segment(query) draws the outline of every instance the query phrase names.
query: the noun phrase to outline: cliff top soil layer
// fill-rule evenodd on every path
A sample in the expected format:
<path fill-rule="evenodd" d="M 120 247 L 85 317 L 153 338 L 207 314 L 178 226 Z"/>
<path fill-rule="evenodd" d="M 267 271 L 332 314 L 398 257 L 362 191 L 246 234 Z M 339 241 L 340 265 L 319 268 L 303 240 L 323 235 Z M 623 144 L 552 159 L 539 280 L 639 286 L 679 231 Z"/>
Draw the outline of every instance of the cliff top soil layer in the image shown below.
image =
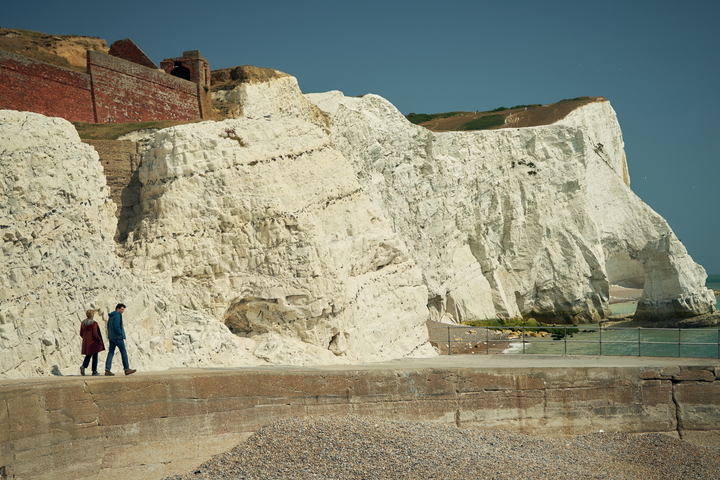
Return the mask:
<path fill-rule="evenodd" d="M 436 132 L 473 130 L 464 126 L 469 122 L 494 115 L 505 117 L 503 124 L 490 127 L 486 129 L 514 128 L 539 126 L 552 124 L 564 118 L 572 111 L 582 106 L 590 103 L 606 101 L 604 97 L 596 97 L 584 96 L 571 99 L 566 99 L 549 105 L 531 105 L 515 107 L 507 109 L 501 107 L 492 111 L 476 112 L 451 112 L 453 116 L 444 116 L 449 114 L 442 114 L 438 117 L 419 124 L 422 126 Z"/>
<path fill-rule="evenodd" d="M 107 53 L 109 49 L 105 40 L 94 37 L 71 35 L 51 35 L 27 30 L 0 28 L 0 49 L 57 66 L 80 72 L 86 72 L 86 50 L 94 50 Z"/>

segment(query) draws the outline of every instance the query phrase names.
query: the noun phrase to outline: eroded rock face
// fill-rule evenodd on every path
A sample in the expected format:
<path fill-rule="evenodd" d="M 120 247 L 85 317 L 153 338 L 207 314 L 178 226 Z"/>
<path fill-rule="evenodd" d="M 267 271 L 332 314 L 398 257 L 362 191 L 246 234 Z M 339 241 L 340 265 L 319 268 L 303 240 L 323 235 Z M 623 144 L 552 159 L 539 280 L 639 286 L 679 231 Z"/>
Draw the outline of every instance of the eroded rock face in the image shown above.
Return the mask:
<path fill-rule="evenodd" d="M 647 274 L 643 294 L 639 302 L 635 317 L 639 320 L 659 320 L 691 317 L 714 312 L 715 295 L 712 291 L 705 288 L 706 272 L 702 267 L 692 262 L 685 248 L 673 233 L 668 233 L 653 241 L 649 241 L 640 252 L 638 257 Z"/>
<path fill-rule="evenodd" d="M 273 362 L 306 363 L 313 357 L 323 362 L 380 360 L 408 354 L 420 346 L 430 353 L 426 344 L 427 292 L 419 269 L 380 211 L 362 191 L 347 160 L 330 146 L 327 131 L 301 119 L 256 120 L 244 118 L 168 129 L 157 133 L 140 170 L 143 217 L 129 244 L 134 272 L 149 272 L 169 281 L 185 307 L 205 311 L 222 321 L 236 335 L 255 339 L 259 344 L 256 355 Z"/>
<path fill-rule="evenodd" d="M 0 111 L 2 254 L 0 258 L 0 377 L 22 377 L 58 371 L 74 375 L 81 364 L 79 322 L 88 307 L 108 312 L 118 302 L 126 303 L 125 322 L 132 368 L 147 369 L 188 366 L 238 366 L 263 364 L 358 363 L 417 355 L 434 355 L 425 330 L 427 292 L 419 269 L 376 205 L 362 192 L 348 162 L 330 146 L 326 130 L 295 118 L 275 121 L 241 119 L 224 123 L 213 122 L 156 132 L 143 159 L 140 224 L 123 246 L 113 242 L 116 219 L 96 152 L 80 141 L 71 123 L 35 114 Z M 104 314 L 97 319 L 105 332 Z"/>
<path fill-rule="evenodd" d="M 115 258 L 113 237 L 114 205 L 110 202 L 101 166 L 93 149 L 81 143 L 75 129 L 66 121 L 23 112 L 0 111 L 0 218 L 2 239 L 0 257 L 0 375 L 25 376 L 48 371 L 53 364 L 64 365 L 79 357 L 78 337 L 80 316 L 91 305 L 107 308 L 116 296 L 124 296 L 134 290 L 133 281 Z"/>
<path fill-rule="evenodd" d="M 218 79 L 230 78 L 219 88 L 214 87 L 212 94 L 213 101 L 223 106 L 223 110 L 227 111 L 229 117 L 263 118 L 269 120 L 273 118 L 300 118 L 326 128 L 329 122 L 320 109 L 302 95 L 295 77 L 272 70 L 277 76 L 273 78 L 273 73 L 261 72 L 259 74 L 247 68 L 237 67 L 233 69 L 228 69 L 227 75 L 222 74 L 226 72 L 217 72 Z M 237 70 L 236 76 L 230 75 Z"/>
<path fill-rule="evenodd" d="M 643 290 L 634 318 L 643 321 L 660 321 L 668 319 L 680 319 L 715 312 L 715 298 L 713 292 L 705 287 L 706 271 L 693 261 L 666 221 L 632 192 L 629 187 L 630 183 L 619 124 L 608 101 L 577 109 L 559 123 L 578 129 L 586 139 L 586 155 L 588 162 L 586 181 L 591 208 L 589 215 L 598 228 L 605 258 L 605 269 L 609 283 Z"/>

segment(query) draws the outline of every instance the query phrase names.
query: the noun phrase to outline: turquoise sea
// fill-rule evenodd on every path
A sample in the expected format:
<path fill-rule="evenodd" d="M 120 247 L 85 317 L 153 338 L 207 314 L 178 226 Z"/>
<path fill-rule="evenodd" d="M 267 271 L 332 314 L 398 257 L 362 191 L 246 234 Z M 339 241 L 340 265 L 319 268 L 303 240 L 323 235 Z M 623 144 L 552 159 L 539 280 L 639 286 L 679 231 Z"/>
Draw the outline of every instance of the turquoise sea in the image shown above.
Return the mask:
<path fill-rule="evenodd" d="M 603 329 L 601 332 L 596 324 L 577 327 L 580 331 L 559 339 L 542 338 L 527 338 L 524 348 L 524 353 L 538 354 L 577 355 L 674 356 L 704 358 L 720 358 L 720 331 L 717 327 L 692 329 L 655 329 L 647 328 Z M 626 303 L 612 306 L 613 313 L 634 313 L 635 304 Z M 709 289 L 720 290 L 720 275 L 709 275 L 706 284 Z M 523 343 L 519 342 L 510 347 L 505 353 L 522 353 Z"/>
<path fill-rule="evenodd" d="M 708 275 L 708 278 L 706 282 L 706 286 L 709 288 L 717 291 L 720 290 L 720 274 L 716 274 L 714 275 Z M 720 300 L 720 297 L 716 296 L 716 300 Z M 720 302 L 716 305 L 720 306 Z M 720 310 L 720 308 L 717 309 Z"/>
<path fill-rule="evenodd" d="M 525 350 L 526 354 L 583 355 L 644 356 L 720 358 L 720 328 L 676 329 L 626 328 L 620 329 L 616 328 L 599 330 L 597 325 L 578 326 L 579 332 L 557 339 L 546 337 L 541 339 L 531 338 L 526 339 Z M 505 353 L 522 354 L 522 342 L 511 344 Z"/>

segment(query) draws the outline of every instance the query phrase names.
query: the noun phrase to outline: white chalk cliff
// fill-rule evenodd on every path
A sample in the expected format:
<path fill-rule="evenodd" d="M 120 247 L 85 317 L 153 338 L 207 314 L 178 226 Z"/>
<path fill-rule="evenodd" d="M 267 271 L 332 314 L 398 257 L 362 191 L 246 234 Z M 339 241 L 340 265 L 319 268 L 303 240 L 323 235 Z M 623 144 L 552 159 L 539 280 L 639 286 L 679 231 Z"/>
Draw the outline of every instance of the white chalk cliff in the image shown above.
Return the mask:
<path fill-rule="evenodd" d="M 55 365 L 62 373 L 76 374 L 80 361 L 79 318 L 87 308 L 110 309 L 119 301 L 129 306 L 124 316 L 132 367 L 148 370 L 187 366 L 235 366 L 265 364 L 361 363 L 417 355 L 433 355 L 424 324 L 428 318 L 449 321 L 521 316 L 578 322 L 597 320 L 608 315 L 608 285 L 646 286 L 637 314 L 650 318 L 687 317 L 713 311 L 715 297 L 704 287 L 705 271 L 692 261 L 665 221 L 630 191 L 620 129 L 610 103 L 601 101 L 584 106 L 552 126 L 477 132 L 434 133 L 409 123 L 390 103 L 375 95 L 349 99 L 338 92 L 303 96 L 294 77 L 284 77 L 222 93 L 242 103 L 243 118 L 168 128 L 152 134 L 140 164 L 141 200 L 135 227 L 123 244 L 114 243 L 115 211 L 95 150 L 82 143 L 70 122 L 29 113 L 0 111 L 0 378 L 48 374 Z"/>
<path fill-rule="evenodd" d="M 391 104 L 374 94 L 359 98 L 344 97 L 339 91 L 308 96 L 331 117 L 333 145 L 351 161 L 363 189 L 378 203 L 418 262 L 429 290 L 431 317 L 456 321 L 525 315 L 539 319 L 580 323 L 599 320 L 607 315 L 609 283 L 645 289 L 638 310 L 638 318 L 683 318 L 714 311 L 714 294 L 705 287 L 705 270 L 691 259 L 666 222 L 631 191 L 621 131 L 611 104 L 604 100 L 582 106 L 554 125 L 486 131 L 435 133 L 409 123 Z"/>
<path fill-rule="evenodd" d="M 124 316 L 132 367 L 146 370 L 186 366 L 236 366 L 260 364 L 360 363 L 436 353 L 427 340 L 427 292 L 420 269 L 379 209 L 362 190 L 348 161 L 329 145 L 328 129 L 300 119 L 241 119 L 183 126 L 154 133 L 139 171 L 142 189 L 138 226 L 123 246 L 114 244 L 115 218 L 96 151 L 82 143 L 70 122 L 29 113 L 0 110 L 0 167 L 3 171 L 0 230 L 3 236 L 0 311 L 0 375 L 11 378 L 48 373 L 57 365 L 61 372 L 76 374 L 79 366 L 79 321 L 86 308 L 100 308 L 106 313 L 119 301 L 129 306 Z"/>

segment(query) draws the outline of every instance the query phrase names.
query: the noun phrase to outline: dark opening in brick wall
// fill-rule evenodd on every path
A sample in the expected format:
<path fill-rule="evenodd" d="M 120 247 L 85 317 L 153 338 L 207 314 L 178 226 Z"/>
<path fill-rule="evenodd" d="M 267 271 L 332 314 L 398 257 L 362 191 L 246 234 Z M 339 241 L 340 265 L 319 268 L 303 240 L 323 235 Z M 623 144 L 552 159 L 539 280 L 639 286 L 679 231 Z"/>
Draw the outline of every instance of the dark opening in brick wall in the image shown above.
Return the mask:
<path fill-rule="evenodd" d="M 170 72 L 173 76 L 187 80 L 191 80 L 191 72 L 189 68 L 183 66 L 181 62 L 175 62 L 175 68 Z"/>

